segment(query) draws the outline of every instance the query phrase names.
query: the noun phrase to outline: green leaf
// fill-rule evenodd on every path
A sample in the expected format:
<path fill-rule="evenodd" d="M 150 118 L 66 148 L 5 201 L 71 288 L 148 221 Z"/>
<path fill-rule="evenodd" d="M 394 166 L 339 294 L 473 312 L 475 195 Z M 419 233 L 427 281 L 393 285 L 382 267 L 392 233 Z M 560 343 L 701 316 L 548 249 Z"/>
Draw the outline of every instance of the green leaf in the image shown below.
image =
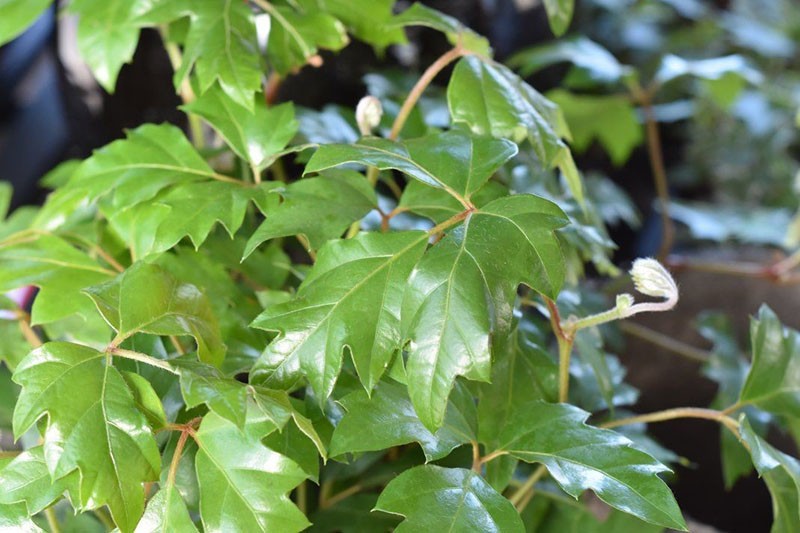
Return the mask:
<path fill-rule="evenodd" d="M 307 475 L 296 463 L 286 457 L 267 448 L 260 441 L 265 433 L 271 433 L 275 428 L 266 418 L 250 413 L 244 430 L 212 412 L 205 416 L 196 436 L 199 447 L 195 461 L 200 490 L 200 512 L 204 528 L 209 531 L 270 531 L 295 532 L 306 528 L 309 523 L 303 514 L 289 499 L 287 493 L 306 479 Z M 265 427 L 272 426 L 272 431 Z"/>
<path fill-rule="evenodd" d="M 181 392 L 187 407 L 193 408 L 201 404 L 205 404 L 218 415 L 230 421 L 242 429 L 246 421 L 247 403 L 247 390 L 244 384 L 234 379 L 224 376 L 216 367 L 199 362 L 187 357 L 183 357 L 170 361 L 179 370 Z"/>
<path fill-rule="evenodd" d="M 60 498 L 67 489 L 75 486 L 76 475 L 69 475 L 53 481 L 44 458 L 43 446 L 37 446 L 21 453 L 0 471 L 0 506 L 20 502 L 24 502 L 30 515 L 37 514 Z"/>
<path fill-rule="evenodd" d="M 331 171 L 320 177 L 302 179 L 282 188 L 274 190 L 284 199 L 281 204 L 267 212 L 266 219 L 258 228 L 247 242 L 244 253 L 245 259 L 262 243 L 273 238 L 294 235 L 305 235 L 312 250 L 319 249 L 326 241 L 339 237 L 355 221 L 360 219 L 377 206 L 377 200 L 373 188 L 362 174 L 352 171 Z"/>
<path fill-rule="evenodd" d="M 372 45 L 381 53 L 389 44 L 406 44 L 406 38 L 401 28 L 392 28 L 387 26 L 392 20 L 394 0 L 324 0 L 324 5 L 331 14 L 345 24 L 350 32 L 356 37 Z"/>
<path fill-rule="evenodd" d="M 496 137 L 509 138 L 518 143 L 527 139 L 544 167 L 558 167 L 564 175 L 573 194 L 579 203 L 583 203 L 583 188 L 570 151 L 560 138 L 569 136 L 569 132 L 557 106 L 544 97 L 505 66 L 494 62 L 490 63 L 473 56 L 466 56 L 457 63 L 447 89 L 448 104 L 453 121 L 466 123 L 476 134 L 488 134 Z"/>
<path fill-rule="evenodd" d="M 400 212 L 409 211 L 430 219 L 438 224 L 464 211 L 464 206 L 451 195 L 439 189 L 434 189 L 417 181 L 410 181 L 405 187 L 396 211 Z M 480 189 L 473 194 L 470 200 L 476 207 L 480 208 L 492 201 L 509 194 L 508 188 L 496 181 L 489 181 Z"/>
<path fill-rule="evenodd" d="M 752 365 L 741 392 L 739 401 L 746 404 L 751 404 L 772 413 L 800 417 L 800 348 L 800 332 L 784 327 L 771 309 L 765 305 L 759 309 L 758 318 L 751 321 Z"/>
<path fill-rule="evenodd" d="M 253 323 L 253 327 L 281 333 L 264 351 L 251 374 L 251 381 L 273 388 L 291 388 L 303 376 L 307 377 L 320 401 L 324 401 L 331 393 L 342 366 L 344 347 L 348 348 L 365 389 L 371 390 L 383 374 L 395 352 L 400 348 L 400 305 L 407 278 L 427 246 L 428 236 L 425 232 L 363 233 L 352 239 L 333 241 L 322 247 L 313 268 L 299 288 L 294 300 L 267 308 Z M 349 324 L 359 324 L 353 329 Z"/>
<path fill-rule="evenodd" d="M 345 499 L 328 508 L 318 510 L 310 517 L 314 525 L 308 530 L 308 533 L 362 533 L 366 531 L 393 531 L 397 526 L 399 519 L 392 515 L 373 511 L 379 495 L 373 494 L 356 494 Z"/>
<path fill-rule="evenodd" d="M 548 18 L 550 27 L 556 37 L 563 35 L 568 28 L 572 18 L 574 9 L 574 4 L 575 0 L 544 0 L 544 4 Z"/>
<path fill-rule="evenodd" d="M 134 372 L 124 372 L 121 373 L 133 395 L 136 406 L 146 417 L 153 430 L 163 428 L 167 425 L 167 418 L 161 400 L 151 384 L 146 378 Z"/>
<path fill-rule="evenodd" d="M 564 279 L 564 266 L 558 242 L 553 232 L 565 222 L 562 211 L 549 201 L 530 195 L 517 195 L 500 198 L 472 213 L 464 224 L 452 230 L 426 254 L 414 270 L 405 293 L 402 311 L 403 336 L 409 340 L 407 368 L 410 395 L 420 419 L 433 432 L 441 425 L 449 392 L 457 375 L 487 382 L 490 377 L 490 337 L 493 330 L 508 330 L 518 285 L 524 283 L 537 291 L 552 297 L 559 291 Z"/>
<path fill-rule="evenodd" d="M 344 25 L 337 19 L 328 13 L 322 12 L 315 6 L 299 12 L 289 7 L 276 6 L 267 10 L 271 18 L 271 22 L 267 48 L 267 55 L 272 65 L 278 73 L 284 76 L 302 67 L 321 49 L 337 51 L 347 45 L 349 41 Z"/>
<path fill-rule="evenodd" d="M 610 52 L 595 42 L 585 37 L 581 36 L 575 38 L 559 40 L 522 51 L 511 57 L 508 61 L 509 66 L 519 69 L 522 75 L 527 77 L 536 72 L 551 65 L 562 62 L 569 62 L 586 73 L 590 79 L 598 83 L 612 84 L 620 81 L 631 72 L 631 67 L 620 64 Z"/>
<path fill-rule="evenodd" d="M 742 440 L 748 447 L 754 464 L 759 474 L 764 480 L 771 494 L 773 503 L 773 518 L 772 533 L 790 533 L 796 531 L 800 522 L 800 462 L 795 458 L 785 454 L 774 448 L 756 434 L 745 417 L 742 416 L 740 428 Z"/>
<path fill-rule="evenodd" d="M 409 469 L 391 481 L 383 491 L 375 509 L 404 516 L 405 520 L 397 527 L 396 532 L 419 531 L 501 531 L 505 533 L 524 532 L 525 528 L 515 508 L 510 502 L 495 491 L 475 472 L 459 468 L 445 468 L 429 465 Z"/>
<path fill-rule="evenodd" d="M 118 343 L 138 332 L 151 333 L 157 335 L 189 335 L 195 338 L 199 359 L 218 366 L 225 356 L 225 346 L 222 342 L 216 319 L 204 294 L 196 286 L 180 282 L 158 266 L 145 263 L 136 263 L 115 279 L 103 284 L 88 288 L 84 291 L 94 302 L 102 316 L 117 333 Z"/>
<path fill-rule="evenodd" d="M 95 508 L 107 504 L 118 527 L 124 532 L 132 531 L 144 511 L 144 497 L 143 482 L 156 481 L 161 468 L 158 448 L 144 416 L 136 407 L 133 396 L 119 371 L 109 364 L 107 354 L 83 346 L 53 341 L 33 351 L 17 367 L 13 380 L 23 387 L 14 414 L 14 434 L 20 436 L 42 417 L 48 415 L 44 435 L 44 458 L 51 475 L 57 479 L 79 470 L 80 480 L 78 507 Z"/>
<path fill-rule="evenodd" d="M 4 266 L 0 271 L 0 293 L 30 285 L 34 285 L 40 288 L 32 308 L 31 317 L 33 325 L 53 322 L 78 313 L 83 317 L 89 317 L 94 313 L 90 301 L 80 293 L 86 287 L 109 280 L 116 273 L 102 266 L 98 262 L 60 238 L 52 235 L 26 236 L 19 234 L 19 238 L 6 239 L 6 244 L 0 246 L 0 262 Z"/>
<path fill-rule="evenodd" d="M 13 39 L 34 23 L 44 11 L 51 3 L 51 0 L 0 0 L 0 11 L 3 15 L 0 19 L 0 45 L 5 44 Z"/>
<path fill-rule="evenodd" d="M 293 423 L 286 426 L 279 432 L 273 432 L 262 440 L 263 444 L 272 450 L 286 456 L 302 468 L 308 478 L 318 483 L 320 466 L 320 454 L 316 444 L 311 438 L 301 430 L 297 424 Z M 306 420 L 310 426 L 310 421 Z"/>
<path fill-rule="evenodd" d="M 491 49 L 488 40 L 465 26 L 455 18 L 417 2 L 415 2 L 412 6 L 395 17 L 389 26 L 425 26 L 444 33 L 450 43 L 455 46 L 459 45 L 464 49 L 485 56 L 491 55 Z"/>
<path fill-rule="evenodd" d="M 539 462 L 545 465 L 553 478 L 569 495 L 576 497 L 587 488 L 593 490 L 601 500 L 616 508 L 654 524 L 686 531 L 686 526 L 673 494 L 657 474 L 670 470 L 645 453 L 634 448 L 628 439 L 613 431 L 591 427 L 584 423 L 590 414 L 567 404 L 549 404 L 537 401 L 519 405 L 498 437 L 499 448 L 525 462 Z"/>
<path fill-rule="evenodd" d="M 425 453 L 426 461 L 433 461 L 445 457 L 454 449 L 475 439 L 473 425 L 469 420 L 474 419 L 474 403 L 469 393 L 464 394 L 470 397 L 470 402 L 466 403 L 467 409 L 473 412 L 462 412 L 453 401 L 448 404 L 443 425 L 437 432 L 431 433 L 418 418 L 411 403 L 406 387 L 393 381 L 382 381 L 372 393 L 371 397 L 363 390 L 356 391 L 342 398 L 339 402 L 347 412 L 336 427 L 331 441 L 330 452 L 333 457 L 346 453 L 354 453 L 383 450 L 417 441 Z"/>
<path fill-rule="evenodd" d="M 191 103 L 182 107 L 186 111 L 200 115 L 210 123 L 237 155 L 248 161 L 250 165 L 260 170 L 270 166 L 278 154 L 282 151 L 297 132 L 298 124 L 294 117 L 294 108 L 291 102 L 268 108 L 261 97 L 256 98 L 253 110 L 240 106 L 229 98 L 215 85 Z"/>
<path fill-rule="evenodd" d="M 635 148 L 641 144 L 643 138 L 642 130 L 633 107 L 628 98 L 621 96 L 604 96 L 578 95 L 562 90 L 548 92 L 548 97 L 563 110 L 572 135 L 572 147 L 578 152 L 584 152 L 595 139 L 602 145 L 614 165 L 619 166 L 626 162 Z"/>
<path fill-rule="evenodd" d="M 753 68 L 746 58 L 737 54 L 722 57 L 696 60 L 687 60 L 677 56 L 670 54 L 663 58 L 662 62 L 655 76 L 655 80 L 662 85 L 683 76 L 691 76 L 706 80 L 718 80 L 727 75 L 732 74 L 752 84 L 759 84 L 763 79 L 762 74 Z"/>
<path fill-rule="evenodd" d="M 30 519 L 26 507 L 24 503 L 14 503 L 16 504 L 0 505 L 0 530 L 18 533 L 42 533 L 43 531 L 34 521 Z"/>
<path fill-rule="evenodd" d="M 144 25 L 138 19 L 150 6 L 151 0 L 72 0 L 68 6 L 68 11 L 79 16 L 77 35 L 78 49 L 82 57 L 91 69 L 95 77 L 102 87 L 111 94 L 114 90 L 118 74 L 123 64 L 131 61 L 139 39 L 140 28 Z"/>
<path fill-rule="evenodd" d="M 149 501 L 143 516 L 136 528 L 136 533 L 171 533 L 198 532 L 197 528 L 192 521 L 184 501 L 174 484 L 166 484 Z"/>

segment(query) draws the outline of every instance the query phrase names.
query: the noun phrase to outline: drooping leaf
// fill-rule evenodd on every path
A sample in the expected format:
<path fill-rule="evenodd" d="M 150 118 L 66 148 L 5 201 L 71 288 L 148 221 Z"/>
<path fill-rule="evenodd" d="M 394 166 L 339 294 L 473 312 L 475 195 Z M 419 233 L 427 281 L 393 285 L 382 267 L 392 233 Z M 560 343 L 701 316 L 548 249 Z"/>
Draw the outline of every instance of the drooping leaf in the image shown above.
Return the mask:
<path fill-rule="evenodd" d="M 544 0 L 544 4 L 548 18 L 550 27 L 554 34 L 558 37 L 564 34 L 568 28 L 572 18 L 575 0 Z"/>
<path fill-rule="evenodd" d="M 209 531 L 278 531 L 295 532 L 306 528 L 309 523 L 303 514 L 290 500 L 287 493 L 309 477 L 295 462 L 265 447 L 259 440 L 276 429 L 266 417 L 249 412 L 244 431 L 225 419 L 212 412 L 204 416 L 196 437 L 199 447 L 195 461 L 200 490 L 200 512 L 204 528 Z"/>
<path fill-rule="evenodd" d="M 253 323 L 254 327 L 281 333 L 268 347 L 251 372 L 251 381 L 275 388 L 290 388 L 305 375 L 321 401 L 330 395 L 341 368 L 345 346 L 351 354 L 360 378 L 366 389 L 370 391 L 387 367 L 393 354 L 400 348 L 400 306 L 405 283 L 413 267 L 424 251 L 429 236 L 423 232 L 400 232 L 387 234 L 365 233 L 352 239 L 332 241 L 321 249 L 314 266 L 300 287 L 294 300 L 267 308 Z M 356 329 L 347 324 L 359 324 Z"/>
<path fill-rule="evenodd" d="M 312 249 L 317 250 L 327 241 L 341 236 L 351 223 L 363 217 L 378 204 L 373 188 L 362 174 L 352 171 L 330 171 L 319 177 L 306 178 L 274 191 L 283 197 L 283 203 L 268 211 L 265 220 L 252 235 L 245 248 L 244 257 L 248 257 L 261 243 L 273 238 L 294 235 L 305 235 Z"/>
<path fill-rule="evenodd" d="M 800 521 L 800 462 L 795 458 L 777 450 L 756 434 L 745 417 L 742 416 L 740 428 L 742 440 L 748 445 L 752 460 L 759 474 L 764 480 L 772 496 L 773 508 L 773 523 L 771 533 L 788 533 L 796 531 Z"/>
<path fill-rule="evenodd" d="M 37 19 L 51 3 L 51 0 L 0 0 L 0 11 L 3 15 L 0 19 L 0 45 L 5 44 L 13 39 L 34 23 Z"/>
<path fill-rule="evenodd" d="M 427 465 L 413 468 L 404 472 L 390 482 L 381 494 L 375 508 L 382 511 L 404 516 L 405 520 L 394 530 L 398 532 L 421 531 L 501 531 L 505 533 L 524 532 L 525 528 L 514 506 L 485 482 L 480 475 L 470 470 Z"/>
<path fill-rule="evenodd" d="M 759 309 L 758 319 L 751 320 L 752 364 L 739 398 L 742 403 L 755 405 L 771 413 L 800 417 L 800 341 L 800 332 L 784 327 L 771 309 L 765 305 Z"/>
<path fill-rule="evenodd" d="M 216 319 L 204 294 L 196 286 L 180 282 L 160 267 L 146 263 L 137 263 L 110 282 L 88 288 L 84 291 L 93 301 L 108 324 L 117 331 L 117 340 L 121 341 L 138 332 L 152 333 L 158 335 L 190 335 L 196 340 L 200 360 L 219 366 L 225 354 L 225 346 L 222 342 Z"/>
<path fill-rule="evenodd" d="M 673 494 L 657 474 L 669 469 L 645 453 L 633 447 L 631 442 L 621 435 L 609 430 L 594 428 L 584 423 L 589 413 L 566 404 L 549 404 L 538 401 L 519 405 L 498 437 L 499 448 L 525 462 L 540 462 L 546 466 L 550 474 L 567 493 L 575 497 L 585 490 L 593 490 L 601 500 L 616 508 L 652 523 L 675 529 L 686 530 L 686 526 Z"/>
<path fill-rule="evenodd" d="M 402 312 L 403 336 L 409 340 L 407 370 L 410 396 L 420 419 L 427 428 L 434 431 L 441 425 L 449 392 L 457 375 L 488 382 L 490 376 L 490 337 L 493 330 L 508 332 L 517 287 L 521 283 L 552 297 L 560 290 L 564 275 L 563 259 L 553 230 L 564 224 L 563 213 L 554 203 L 531 195 L 517 195 L 500 198 L 472 213 L 463 224 L 453 229 L 425 255 L 412 273 L 404 298 Z"/>
<path fill-rule="evenodd" d="M 192 533 L 198 531 L 190 516 L 183 499 L 174 484 L 165 484 L 149 501 L 143 516 L 136 528 L 135 533 L 170 533 L 174 532 L 183 533 Z"/>
<path fill-rule="evenodd" d="M 252 110 L 241 106 L 231 100 L 215 85 L 190 104 L 183 106 L 185 110 L 202 116 L 218 131 L 235 153 L 260 170 L 268 167 L 294 136 L 298 129 L 298 124 L 294 117 L 294 105 L 290 102 L 271 107 L 267 107 L 262 98 L 257 97 Z"/>
<path fill-rule="evenodd" d="M 417 417 L 405 386 L 392 381 L 382 381 L 369 396 L 362 390 L 354 392 L 342 398 L 340 402 L 347 412 L 336 427 L 332 438 L 330 451 L 332 456 L 369 451 L 378 451 L 414 442 L 419 443 L 425 453 L 427 462 L 445 457 L 455 448 L 476 439 L 470 419 L 475 415 L 473 402 L 462 402 L 470 412 L 462 412 L 456 403 L 451 401 L 448 405 L 443 426 L 432 434 Z"/>
<path fill-rule="evenodd" d="M 395 17 L 389 26 L 425 26 L 444 33 L 451 45 L 459 45 L 466 50 L 485 56 L 491 55 L 491 49 L 487 39 L 481 36 L 465 26 L 458 20 L 437 10 L 424 5 L 420 2 L 416 2 L 410 7 Z"/>
<path fill-rule="evenodd" d="M 115 275 L 114 271 L 102 266 L 95 260 L 57 236 L 51 235 L 29 236 L 19 235 L 19 238 L 8 238 L 0 247 L 0 261 L 4 266 L 0 271 L 0 293 L 30 285 L 38 286 L 40 290 L 34 301 L 31 314 L 31 320 L 34 325 L 48 323 L 76 314 L 86 317 L 93 313 L 90 300 L 81 294 L 82 290 L 89 286 L 107 281 Z"/>
<path fill-rule="evenodd" d="M 52 476 L 60 478 L 77 470 L 80 476 L 77 506 L 89 508 L 107 504 L 118 527 L 124 532 L 132 531 L 144 511 L 143 483 L 156 480 L 161 467 L 158 449 L 145 417 L 136 407 L 134 399 L 121 374 L 107 360 L 107 355 L 87 347 L 61 342 L 51 342 L 33 351 L 17 367 L 13 379 L 23 387 L 14 414 L 14 433 L 20 436 L 44 415 L 48 419 L 44 433 L 44 459 Z"/>
<path fill-rule="evenodd" d="M 68 488 L 76 486 L 77 477 L 74 473 L 59 479 L 53 480 L 44 458 L 44 452 L 42 446 L 37 446 L 23 452 L 17 456 L 6 466 L 0 470 L 0 505 L 6 505 L 18 502 L 24 502 L 31 516 L 38 513 L 60 498 Z"/>
<path fill-rule="evenodd" d="M 453 121 L 466 123 L 475 133 L 511 139 L 518 143 L 528 139 L 542 165 L 548 168 L 558 167 L 564 175 L 575 198 L 583 204 L 583 187 L 571 154 L 561 137 L 569 137 L 569 132 L 558 107 L 548 100 L 506 67 L 497 63 L 490 63 L 473 56 L 466 56 L 457 63 L 447 89 L 448 104 Z"/>
<path fill-rule="evenodd" d="M 620 64 L 610 52 L 595 42 L 585 37 L 581 36 L 576 38 L 562 39 L 522 51 L 511 57 L 507 62 L 510 66 L 519 70 L 523 76 L 528 76 L 551 65 L 562 62 L 572 63 L 576 67 L 586 72 L 589 78 L 599 83 L 617 83 L 630 72 L 630 67 Z"/>

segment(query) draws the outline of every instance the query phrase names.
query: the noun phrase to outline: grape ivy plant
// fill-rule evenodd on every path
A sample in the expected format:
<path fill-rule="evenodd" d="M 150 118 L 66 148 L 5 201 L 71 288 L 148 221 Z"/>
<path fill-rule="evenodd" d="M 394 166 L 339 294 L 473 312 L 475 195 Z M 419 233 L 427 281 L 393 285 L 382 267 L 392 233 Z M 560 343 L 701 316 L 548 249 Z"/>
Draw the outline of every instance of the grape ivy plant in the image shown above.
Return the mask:
<path fill-rule="evenodd" d="M 101 87 L 113 92 L 121 67 L 131 59 L 143 27 L 160 31 L 191 133 L 169 124 L 144 124 L 81 161 L 63 163 L 42 180 L 52 191 L 42 206 L 7 213 L 12 190 L 0 184 L 0 356 L 3 362 L 0 424 L 14 432 L 0 455 L 0 529 L 18 531 L 273 531 L 564 531 L 651 531 L 688 529 L 666 480 L 675 457 L 642 432 L 642 423 L 685 417 L 704 418 L 726 430 L 723 446 L 750 460 L 775 496 L 775 532 L 797 531 L 800 520 L 800 462 L 765 441 L 766 424 L 773 417 L 796 422 L 800 416 L 800 334 L 784 327 L 766 306 L 752 323 L 752 362 L 722 352 L 709 363 L 709 374 L 725 375 L 714 409 L 691 407 L 633 416 L 617 408 L 631 400 L 613 357 L 605 355 L 600 326 L 638 313 L 672 309 L 679 296 L 670 274 L 654 259 L 638 259 L 630 270 L 636 290 L 651 301 L 621 293 L 605 312 L 580 291 L 585 263 L 617 277 L 597 188 L 584 184 L 569 149 L 570 132 L 561 109 L 494 57 L 487 40 L 451 18 L 418 2 L 401 10 L 388 0 L 71 0 L 64 9 L 78 18 L 77 45 Z M 274 87 L 303 68 L 313 68 L 357 38 L 378 50 L 407 43 L 406 28 L 421 25 L 442 33 L 452 46 L 408 85 L 375 75 L 356 110 L 329 106 L 320 111 L 276 101 Z M 15 37 L 52 3 L 46 0 L 1 0 L 0 43 Z M 544 0 L 554 34 L 564 33 L 572 16 L 573 0 Z M 432 82 L 446 74 L 446 94 L 438 94 Z"/>

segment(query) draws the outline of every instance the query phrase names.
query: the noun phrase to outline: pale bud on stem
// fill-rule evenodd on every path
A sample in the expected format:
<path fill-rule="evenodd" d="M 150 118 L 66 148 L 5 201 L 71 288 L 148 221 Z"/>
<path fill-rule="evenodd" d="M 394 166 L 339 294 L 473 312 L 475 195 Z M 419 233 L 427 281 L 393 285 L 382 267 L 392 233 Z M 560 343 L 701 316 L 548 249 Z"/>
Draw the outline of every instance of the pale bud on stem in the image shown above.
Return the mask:
<path fill-rule="evenodd" d="M 359 102 L 356 108 L 356 119 L 361 136 L 371 135 L 372 131 L 379 125 L 383 112 L 381 103 L 379 99 L 373 96 L 364 96 Z"/>

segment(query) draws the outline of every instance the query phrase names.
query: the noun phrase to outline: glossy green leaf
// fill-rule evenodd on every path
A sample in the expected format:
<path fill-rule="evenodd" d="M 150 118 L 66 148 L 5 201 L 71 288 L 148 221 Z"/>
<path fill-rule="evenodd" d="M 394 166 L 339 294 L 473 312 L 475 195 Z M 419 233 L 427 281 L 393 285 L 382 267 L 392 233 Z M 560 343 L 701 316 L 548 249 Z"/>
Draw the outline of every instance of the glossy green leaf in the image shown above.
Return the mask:
<path fill-rule="evenodd" d="M 308 478 L 317 483 L 319 479 L 320 463 L 320 453 L 315 442 L 304 433 L 296 423 L 292 423 L 285 426 L 281 431 L 272 433 L 262 439 L 262 443 L 270 449 L 287 457 L 300 466 Z M 310 428 L 310 421 L 306 420 Z"/>
<path fill-rule="evenodd" d="M 79 16 L 77 35 L 78 49 L 82 57 L 90 67 L 96 79 L 106 91 L 113 93 L 117 78 L 122 65 L 131 61 L 139 39 L 139 35 L 142 24 L 137 18 L 150 7 L 150 0 L 72 0 L 68 6 L 68 11 Z"/>
<path fill-rule="evenodd" d="M 351 223 L 361 218 L 376 207 L 377 201 L 373 188 L 361 173 L 350 171 L 330 171 L 319 177 L 306 178 L 275 190 L 283 199 L 282 203 L 267 212 L 265 220 L 252 235 L 245 248 L 244 257 L 248 257 L 261 243 L 274 238 L 295 235 L 303 235 L 308 239 L 311 249 L 317 250 L 327 241 L 341 236 Z"/>
<path fill-rule="evenodd" d="M 600 83 L 617 83 L 630 73 L 630 67 L 620 64 L 610 52 L 597 43 L 585 37 L 581 36 L 575 38 L 563 39 L 531 48 L 520 52 L 511 57 L 508 62 L 510 66 L 519 69 L 523 76 L 528 76 L 551 65 L 562 62 L 572 63 L 576 67 L 586 72 L 590 79 Z"/>
<path fill-rule="evenodd" d="M 32 24 L 44 11 L 51 4 L 51 0 L 0 0 L 0 11 L 3 15 L 0 19 L 0 46 L 10 41 L 20 34 Z"/>
<path fill-rule="evenodd" d="M 583 187 L 570 151 L 560 138 L 569 136 L 569 132 L 558 107 L 548 100 L 506 67 L 497 63 L 483 61 L 475 56 L 466 56 L 457 63 L 447 89 L 448 104 L 453 121 L 466 123 L 475 133 L 510 139 L 519 143 L 527 138 L 544 167 L 558 167 L 564 175 L 574 196 L 579 202 L 583 203 Z"/>
<path fill-rule="evenodd" d="M 289 102 L 272 107 L 267 107 L 262 98 L 257 96 L 252 110 L 244 107 L 231 100 L 215 85 L 193 102 L 182 107 L 187 111 L 200 115 L 210 123 L 237 155 L 248 161 L 250 165 L 260 170 L 268 167 L 294 136 L 299 128 L 295 119 L 293 103 Z"/>
<path fill-rule="evenodd" d="M 527 531 L 550 531 L 580 533 L 664 533 L 663 527 L 644 522 L 628 514 L 608 508 L 584 505 L 578 502 L 562 499 L 558 495 L 539 492 L 543 497 L 533 499 L 521 513 L 522 518 L 526 525 Z"/>
<path fill-rule="evenodd" d="M 352 239 L 332 241 L 321 249 L 314 266 L 300 287 L 294 300 L 267 308 L 253 323 L 254 327 L 281 333 L 268 347 L 251 372 L 251 381 L 273 388 L 290 388 L 305 375 L 321 401 L 330 396 L 342 365 L 345 346 L 351 355 L 361 380 L 367 390 L 371 390 L 387 367 L 393 355 L 400 347 L 400 305 L 407 278 L 426 247 L 428 236 L 423 232 L 363 233 Z"/>
<path fill-rule="evenodd" d="M 464 207 L 455 197 L 440 189 L 435 189 L 416 181 L 411 181 L 405 186 L 397 208 L 399 212 L 409 211 L 413 213 L 430 219 L 436 223 L 440 223 L 464 211 Z M 498 198 L 508 195 L 509 191 L 507 187 L 496 181 L 489 181 L 471 196 L 470 201 L 474 205 L 479 208 Z"/>
<path fill-rule="evenodd" d="M 310 524 L 301 511 L 290 501 L 287 493 L 306 479 L 307 475 L 296 463 L 264 446 L 259 440 L 267 433 L 272 433 L 265 427 L 272 424 L 265 418 L 249 413 L 244 432 L 225 419 L 213 413 L 205 415 L 196 437 L 199 447 L 195 461 L 200 490 L 200 512 L 204 528 L 209 531 L 275 531 L 296 532 L 305 528 Z"/>
<path fill-rule="evenodd" d="M 69 487 L 76 487 L 77 476 L 73 474 L 53 481 L 44 458 L 43 446 L 37 446 L 21 453 L 0 471 L 0 505 L 6 505 L 24 501 L 28 512 L 31 516 L 42 511 L 60 498 Z"/>
<path fill-rule="evenodd" d="M 172 364 L 178 368 L 180 379 L 181 392 L 187 407 L 192 408 L 204 403 L 218 415 L 243 428 L 246 418 L 248 393 L 245 384 L 223 375 L 217 368 L 186 357 L 173 360 Z"/>
<path fill-rule="evenodd" d="M 192 521 L 184 501 L 179 492 L 173 484 L 167 484 L 158 491 L 149 501 L 143 516 L 136 528 L 135 533 L 191 533 L 199 531 Z"/>
<path fill-rule="evenodd" d="M 746 418 L 742 417 L 740 428 L 742 440 L 749 448 L 750 454 L 757 471 L 764 480 L 772 496 L 773 508 L 773 518 L 772 533 L 788 533 L 796 531 L 800 523 L 800 463 L 797 459 L 774 448 L 755 433 Z"/>
<path fill-rule="evenodd" d="M 471 397 L 469 402 L 460 402 L 466 406 L 465 413 L 452 401 L 448 404 L 443 426 L 434 433 L 430 432 L 417 417 L 405 386 L 392 381 L 382 381 L 369 396 L 362 390 L 351 393 L 339 401 L 347 412 L 339 422 L 332 437 L 330 452 L 332 456 L 369 451 L 378 451 L 414 442 L 419 443 L 425 453 L 427 462 L 440 459 L 448 455 L 453 449 L 476 439 L 474 432 L 474 423 L 470 423 L 470 419 L 474 419 L 474 403 Z"/>
<path fill-rule="evenodd" d="M 52 322 L 76 314 L 86 317 L 93 314 L 91 301 L 80 293 L 86 287 L 109 280 L 115 275 L 114 271 L 102 266 L 98 262 L 60 238 L 52 235 L 28 236 L 20 235 L 19 238 L 6 239 L 6 244 L 0 246 L 0 262 L 5 267 L 0 270 L 0 293 L 30 285 L 38 286 L 40 290 L 33 304 L 31 315 L 33 325 Z"/>
<path fill-rule="evenodd" d="M 146 378 L 134 372 L 124 372 L 123 370 L 122 375 L 128 387 L 133 395 L 136 406 L 145 416 L 153 429 L 157 429 L 164 428 L 167 424 L 167 418 L 161 400 L 151 384 Z"/>
<path fill-rule="evenodd" d="M 390 482 L 381 494 L 375 509 L 403 516 L 405 520 L 397 527 L 396 532 L 421 531 L 501 531 L 505 533 L 524 532 L 525 528 L 514 506 L 505 498 L 492 489 L 479 475 L 470 470 L 426 465 L 407 470 Z"/>
<path fill-rule="evenodd" d="M 769 412 L 796 417 L 800 417 L 800 341 L 800 333 L 783 326 L 773 311 L 765 305 L 760 308 L 758 318 L 751 321 L 752 364 L 739 398 L 742 403 L 755 405 Z"/>
<path fill-rule="evenodd" d="M 77 470 L 81 478 L 77 504 L 88 509 L 107 504 L 118 527 L 124 532 L 132 531 L 144 511 L 144 496 L 143 483 L 156 480 L 161 467 L 158 449 L 145 417 L 136 407 L 133 396 L 119 371 L 108 363 L 106 354 L 83 346 L 54 341 L 35 350 L 18 365 L 13 379 L 23 387 L 14 414 L 14 432 L 18 437 L 46 414 L 47 422 L 44 437 L 44 459 L 51 474 L 57 479 Z"/>
<path fill-rule="evenodd" d="M 668 487 L 657 475 L 669 469 L 645 453 L 633 447 L 631 442 L 621 435 L 610 430 L 598 429 L 584 424 L 590 414 L 567 404 L 550 404 L 542 402 L 531 402 L 518 406 L 498 437 L 499 448 L 526 462 L 540 462 L 546 466 L 550 474 L 567 493 L 575 497 L 585 490 L 593 490 L 599 498 L 614 507 L 651 523 L 685 531 L 686 525 L 674 497 Z"/>
<path fill-rule="evenodd" d="M 544 4 L 548 18 L 550 28 L 557 37 L 563 35 L 567 30 L 572 19 L 574 8 L 575 0 L 544 0 Z"/>
<path fill-rule="evenodd" d="M 465 26 L 455 18 L 427 6 L 419 2 L 415 2 L 412 6 L 396 16 L 390 26 L 425 26 L 444 33 L 451 45 L 459 45 L 465 49 L 486 56 L 491 55 L 491 49 L 488 40 Z"/>
<path fill-rule="evenodd" d="M 303 11 L 298 11 L 289 7 L 275 6 L 267 11 L 271 18 L 269 38 L 267 45 L 267 54 L 270 62 L 278 73 L 285 75 L 302 67 L 321 49 L 337 51 L 349 43 L 344 25 L 339 20 L 315 6 Z"/>
<path fill-rule="evenodd" d="M 423 257 L 410 278 L 403 301 L 402 320 L 404 338 L 409 339 L 407 368 L 410 396 L 420 418 L 427 428 L 434 431 L 441 425 L 448 395 L 458 375 L 487 382 L 490 377 L 490 337 L 493 330 L 508 330 L 518 285 L 522 283 L 551 297 L 558 293 L 564 278 L 564 267 L 559 245 L 553 231 L 564 224 L 563 213 L 554 203 L 531 195 L 514 195 L 495 200 L 469 216 L 464 224 L 453 229 Z"/>
<path fill-rule="evenodd" d="M 220 336 L 217 321 L 205 296 L 196 286 L 180 282 L 158 266 L 145 263 L 137 263 L 112 281 L 86 289 L 85 293 L 93 300 L 103 317 L 117 332 L 117 342 L 121 341 L 138 332 L 152 333 L 158 335 L 191 335 L 197 343 L 199 357 L 202 361 L 219 365 L 225 354 L 225 347 Z"/>

